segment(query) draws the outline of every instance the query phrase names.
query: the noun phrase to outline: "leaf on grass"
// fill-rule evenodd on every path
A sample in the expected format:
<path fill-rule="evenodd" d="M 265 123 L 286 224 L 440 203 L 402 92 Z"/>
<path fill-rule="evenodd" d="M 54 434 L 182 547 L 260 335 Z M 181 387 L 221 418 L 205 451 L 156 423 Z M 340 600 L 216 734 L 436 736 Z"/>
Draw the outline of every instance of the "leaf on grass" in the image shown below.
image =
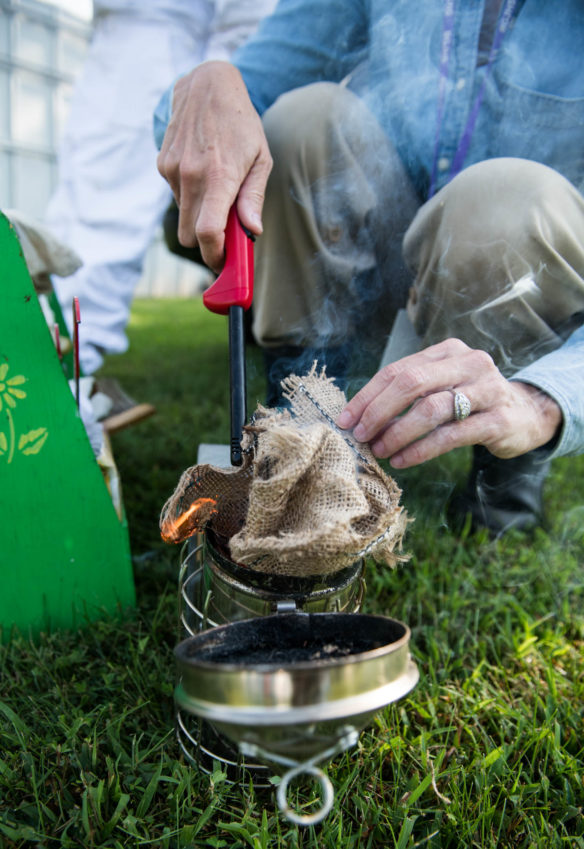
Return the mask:
<path fill-rule="evenodd" d="M 122 793 L 119 799 L 115 810 L 112 816 L 105 825 L 105 835 L 109 836 L 112 832 L 120 819 L 123 812 L 127 806 L 130 800 L 130 795 L 128 794 Z"/>
<path fill-rule="evenodd" d="M 128 814 L 124 819 L 122 823 L 125 830 L 131 835 L 135 837 L 140 839 L 142 837 L 137 827 L 138 821 L 137 817 L 132 814 Z"/>
<path fill-rule="evenodd" d="M 247 841 L 248 845 L 253 846 L 253 836 L 247 827 L 241 824 L 233 822 L 231 823 L 221 821 L 218 823 L 218 827 L 230 833 L 235 834 Z"/>
<path fill-rule="evenodd" d="M 406 817 L 402 824 L 396 845 L 396 849 L 406 849 L 416 821 L 418 817 L 414 816 L 415 817 Z"/>
<path fill-rule="evenodd" d="M 487 768 L 496 762 L 501 757 L 504 755 L 504 746 L 499 746 L 490 752 L 483 760 L 483 766 Z"/>
<path fill-rule="evenodd" d="M 39 845 L 38 842 L 39 834 L 30 826 L 25 824 L 12 827 L 0 822 L 0 833 L 4 835 L 15 842 L 18 841 L 20 845 L 24 845 L 20 841 L 24 841 L 30 844 Z"/>
<path fill-rule="evenodd" d="M 11 840 L 16 841 L 20 836 L 20 832 L 13 828 L 1 822 L 0 823 L 0 833 L 3 834 Z"/>
<path fill-rule="evenodd" d="M 538 641 L 538 636 L 532 635 L 524 639 L 520 644 L 517 649 L 517 656 L 521 658 L 528 654 L 534 646 Z"/>
<path fill-rule="evenodd" d="M 8 766 L 4 760 L 0 758 L 0 775 L 9 781 L 13 780 L 14 774 L 13 770 Z"/>
<path fill-rule="evenodd" d="M 432 774 L 426 776 L 418 785 L 408 796 L 406 802 L 406 807 L 410 807 L 423 793 L 429 786 L 432 781 Z"/>
<path fill-rule="evenodd" d="M 13 726 L 22 742 L 22 738 L 30 737 L 32 733 L 24 721 L 5 703 L 0 701 L 0 712 L 3 713 L 8 720 Z"/>
<path fill-rule="evenodd" d="M 194 836 L 200 833 L 212 816 L 216 809 L 218 801 L 216 797 L 207 807 L 198 819 L 196 824 L 194 828 Z"/>
<path fill-rule="evenodd" d="M 159 783 L 162 771 L 162 764 L 160 763 L 156 771 L 150 780 L 142 797 L 136 811 L 136 817 L 141 820 L 145 815 L 150 807 L 153 798 Z"/>

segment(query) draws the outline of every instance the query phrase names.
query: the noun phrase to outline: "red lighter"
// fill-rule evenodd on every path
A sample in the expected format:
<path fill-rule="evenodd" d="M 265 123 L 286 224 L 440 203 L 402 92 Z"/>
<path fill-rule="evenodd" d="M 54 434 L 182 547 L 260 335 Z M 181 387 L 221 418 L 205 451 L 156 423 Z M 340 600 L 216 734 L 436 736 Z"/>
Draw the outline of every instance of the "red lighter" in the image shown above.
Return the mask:
<path fill-rule="evenodd" d="M 212 312 L 229 316 L 230 405 L 231 425 L 231 462 L 235 467 L 242 464 L 241 446 L 242 430 L 247 418 L 246 399 L 245 343 L 244 311 L 250 308 L 253 297 L 253 279 L 254 263 L 253 244 L 254 238 L 241 224 L 234 204 L 229 212 L 225 233 L 225 263 L 222 271 L 216 280 L 203 294 L 203 303 Z"/>

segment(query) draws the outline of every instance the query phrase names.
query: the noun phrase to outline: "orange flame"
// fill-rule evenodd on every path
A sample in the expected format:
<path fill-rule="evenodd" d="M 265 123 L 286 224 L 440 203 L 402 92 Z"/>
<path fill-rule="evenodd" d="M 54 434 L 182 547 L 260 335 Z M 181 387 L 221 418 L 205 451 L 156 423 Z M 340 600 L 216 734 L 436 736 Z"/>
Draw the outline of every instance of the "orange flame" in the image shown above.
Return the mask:
<path fill-rule="evenodd" d="M 216 499 L 201 497 L 194 501 L 188 509 L 176 519 L 167 521 L 161 531 L 162 538 L 167 542 L 179 542 L 193 533 L 194 528 L 191 528 L 188 533 L 182 534 L 183 526 L 187 523 L 189 519 L 200 511 L 205 508 L 206 517 L 204 521 L 208 521 L 211 515 L 217 513 L 217 509 L 213 509 L 216 504 Z"/>

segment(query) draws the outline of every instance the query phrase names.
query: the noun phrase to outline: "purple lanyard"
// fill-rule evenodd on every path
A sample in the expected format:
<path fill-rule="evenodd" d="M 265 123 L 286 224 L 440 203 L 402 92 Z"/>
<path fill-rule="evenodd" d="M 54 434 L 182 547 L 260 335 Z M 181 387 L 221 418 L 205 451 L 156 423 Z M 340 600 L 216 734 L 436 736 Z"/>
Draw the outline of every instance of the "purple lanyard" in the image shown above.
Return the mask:
<path fill-rule="evenodd" d="M 498 19 L 481 87 L 475 99 L 453 159 L 448 179 L 452 179 L 461 169 L 467 154 L 484 94 L 486 83 L 491 71 L 494 60 L 512 20 L 517 0 L 506 0 L 501 14 Z M 448 73 L 452 51 L 454 32 L 455 6 L 455 0 L 445 0 L 440 61 L 440 71 L 437 118 L 433 167 L 428 198 L 432 197 L 436 188 L 440 134 L 442 126 Z"/>

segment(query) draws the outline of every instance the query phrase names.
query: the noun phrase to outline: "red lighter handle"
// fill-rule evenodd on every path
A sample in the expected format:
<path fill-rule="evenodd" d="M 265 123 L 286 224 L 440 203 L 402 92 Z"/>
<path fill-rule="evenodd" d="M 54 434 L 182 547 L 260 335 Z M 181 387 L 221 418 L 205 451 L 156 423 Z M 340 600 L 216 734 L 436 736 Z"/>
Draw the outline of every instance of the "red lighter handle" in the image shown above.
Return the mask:
<path fill-rule="evenodd" d="M 203 303 L 212 312 L 223 315 L 227 315 L 231 306 L 241 306 L 245 311 L 251 306 L 253 297 L 253 278 L 254 270 L 253 237 L 247 233 L 240 221 L 234 204 L 229 211 L 225 233 L 225 253 L 226 257 L 224 267 L 217 279 L 203 294 Z"/>

